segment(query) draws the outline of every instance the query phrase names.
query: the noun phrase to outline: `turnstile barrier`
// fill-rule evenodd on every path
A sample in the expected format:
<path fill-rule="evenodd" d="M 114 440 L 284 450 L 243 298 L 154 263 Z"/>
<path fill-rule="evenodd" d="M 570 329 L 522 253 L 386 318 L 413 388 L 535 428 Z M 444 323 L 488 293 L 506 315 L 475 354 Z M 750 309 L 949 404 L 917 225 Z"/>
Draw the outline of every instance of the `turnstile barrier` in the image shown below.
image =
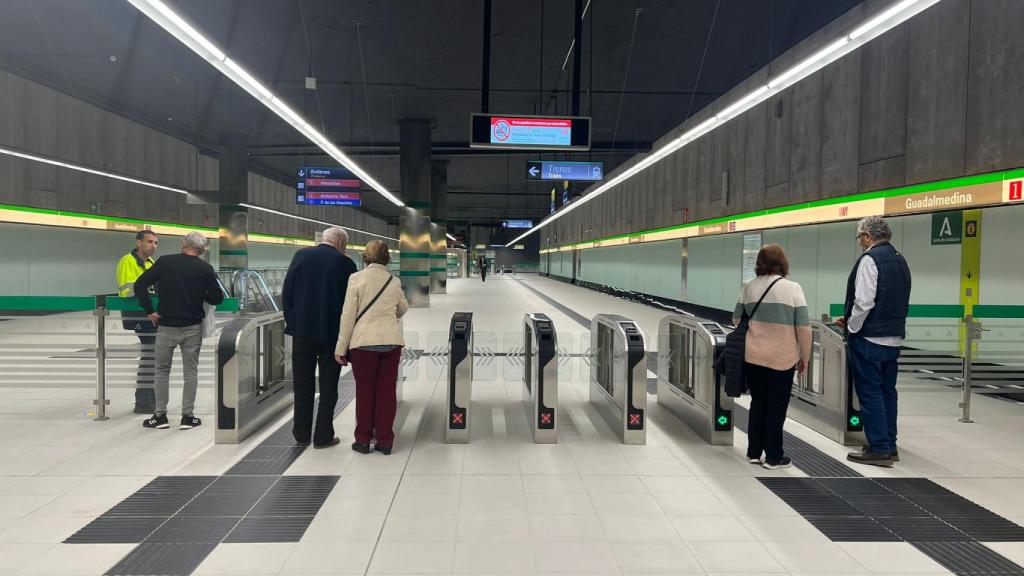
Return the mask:
<path fill-rule="evenodd" d="M 597 314 L 591 321 L 590 400 L 625 444 L 646 444 L 647 367 L 644 337 L 635 322 L 619 315 L 609 314 Z"/>
<path fill-rule="evenodd" d="M 843 445 L 866 445 L 859 401 L 853 388 L 853 382 L 847 359 L 847 343 L 844 328 L 830 322 L 811 321 L 813 347 L 810 362 L 803 376 L 795 376 L 788 416 L 798 422 Z"/>
<path fill-rule="evenodd" d="M 216 351 L 216 404 L 215 443 L 238 444 L 294 402 L 291 355 L 291 339 L 286 337 L 283 312 L 271 312 L 237 318 L 228 323 L 221 332 Z"/>
<path fill-rule="evenodd" d="M 726 330 L 718 323 L 687 315 L 668 315 L 659 323 L 659 333 L 657 401 L 712 445 L 733 445 L 733 399 L 724 393 L 725 377 L 714 368 L 715 361 L 725 345 Z"/>
<path fill-rule="evenodd" d="M 472 313 L 464 312 L 456 312 L 450 320 L 447 404 L 447 411 L 445 431 L 445 442 L 450 443 L 468 443 L 470 430 L 469 423 L 473 369 L 473 344 Z"/>
<path fill-rule="evenodd" d="M 530 313 L 524 316 L 524 328 L 523 387 L 522 398 L 532 437 L 535 443 L 557 443 L 558 381 L 559 360 L 557 350 L 557 337 L 554 324 L 546 314 Z"/>

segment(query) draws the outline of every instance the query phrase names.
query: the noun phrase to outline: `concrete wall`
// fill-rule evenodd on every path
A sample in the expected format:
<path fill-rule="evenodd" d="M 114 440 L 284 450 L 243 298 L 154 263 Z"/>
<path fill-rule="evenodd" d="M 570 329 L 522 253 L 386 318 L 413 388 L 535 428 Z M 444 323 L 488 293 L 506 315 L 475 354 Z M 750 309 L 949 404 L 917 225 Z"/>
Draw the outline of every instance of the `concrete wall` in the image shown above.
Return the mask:
<path fill-rule="evenodd" d="M 0 71 L 0 144 L 49 157 L 188 190 L 215 190 L 218 184 L 218 164 L 216 159 L 202 154 L 196 146 L 4 71 Z M 0 154 L 0 203 L 203 226 L 217 226 L 216 206 L 188 204 L 183 195 L 21 159 Z M 294 204 L 294 188 L 261 176 L 250 173 L 248 186 L 250 203 L 394 237 L 393 226 L 354 209 L 342 207 L 299 207 Z M 250 226 L 253 232 L 310 238 L 321 225 L 267 213 L 254 213 Z M 365 243 L 371 236 L 355 234 L 353 242 Z"/>
<path fill-rule="evenodd" d="M 1019 67 L 1024 58 L 1024 34 L 1019 34 L 1019 22 L 1024 21 L 1024 3 L 1017 0 L 945 0 L 688 146 L 552 224 L 539 234 L 557 245 L 800 202 L 1024 166 L 1024 76 Z M 865 3 L 821 29 L 657 142 L 656 148 L 720 110 L 782 70 L 844 33 L 891 2 L 874 0 Z"/>

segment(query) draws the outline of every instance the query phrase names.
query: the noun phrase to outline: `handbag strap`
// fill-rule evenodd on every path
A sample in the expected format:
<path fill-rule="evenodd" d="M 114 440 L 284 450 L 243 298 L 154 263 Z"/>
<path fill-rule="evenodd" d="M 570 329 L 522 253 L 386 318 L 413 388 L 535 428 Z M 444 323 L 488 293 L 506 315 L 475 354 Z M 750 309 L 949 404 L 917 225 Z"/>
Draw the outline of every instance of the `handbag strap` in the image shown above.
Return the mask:
<path fill-rule="evenodd" d="M 376 302 L 394 278 L 390 273 L 388 279 L 370 302 L 358 315 L 353 325 L 357 324 L 358 322 L 366 313 Z"/>
<path fill-rule="evenodd" d="M 746 316 L 748 319 L 752 319 L 760 305 L 768 293 L 774 286 L 777 283 L 784 278 L 780 276 L 780 277 L 775 279 L 766 289 L 758 300 L 750 314 Z"/>

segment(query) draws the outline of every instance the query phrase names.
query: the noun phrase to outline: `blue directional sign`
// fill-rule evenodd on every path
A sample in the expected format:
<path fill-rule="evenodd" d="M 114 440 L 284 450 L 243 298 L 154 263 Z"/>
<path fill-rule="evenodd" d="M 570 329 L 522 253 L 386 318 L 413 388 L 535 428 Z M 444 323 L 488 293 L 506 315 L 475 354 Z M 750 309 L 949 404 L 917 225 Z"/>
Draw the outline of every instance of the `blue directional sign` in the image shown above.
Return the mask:
<path fill-rule="evenodd" d="M 533 220 L 507 220 L 502 223 L 504 228 L 524 228 L 528 229 L 533 227 Z"/>
<path fill-rule="evenodd" d="M 296 204 L 313 205 L 360 206 L 361 202 L 360 190 L 362 183 L 351 171 L 340 167 L 300 167 L 297 174 L 298 178 L 296 186 Z"/>
<path fill-rule="evenodd" d="M 603 181 L 604 171 L 603 162 L 580 162 L 558 161 L 526 161 L 526 178 L 534 180 L 596 181 Z"/>

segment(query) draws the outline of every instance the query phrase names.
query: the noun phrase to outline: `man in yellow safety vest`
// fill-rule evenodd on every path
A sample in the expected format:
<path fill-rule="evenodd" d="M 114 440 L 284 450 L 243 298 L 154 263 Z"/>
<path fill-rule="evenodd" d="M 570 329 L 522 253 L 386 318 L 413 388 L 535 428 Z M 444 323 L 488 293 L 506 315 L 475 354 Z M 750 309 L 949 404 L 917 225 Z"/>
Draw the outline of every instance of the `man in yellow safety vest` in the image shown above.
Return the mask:
<path fill-rule="evenodd" d="M 153 352 L 157 328 L 146 316 L 144 312 L 124 311 L 122 315 L 122 322 L 125 329 L 134 331 L 140 340 L 141 348 L 137 373 L 134 413 L 143 414 L 151 414 L 155 408 L 154 375 L 154 356 Z M 134 249 L 119 260 L 116 270 L 116 280 L 118 288 L 118 295 L 122 297 L 134 297 L 134 283 L 142 273 L 154 264 L 153 257 L 158 247 L 159 239 L 156 233 L 151 230 L 142 230 L 136 234 Z"/>

